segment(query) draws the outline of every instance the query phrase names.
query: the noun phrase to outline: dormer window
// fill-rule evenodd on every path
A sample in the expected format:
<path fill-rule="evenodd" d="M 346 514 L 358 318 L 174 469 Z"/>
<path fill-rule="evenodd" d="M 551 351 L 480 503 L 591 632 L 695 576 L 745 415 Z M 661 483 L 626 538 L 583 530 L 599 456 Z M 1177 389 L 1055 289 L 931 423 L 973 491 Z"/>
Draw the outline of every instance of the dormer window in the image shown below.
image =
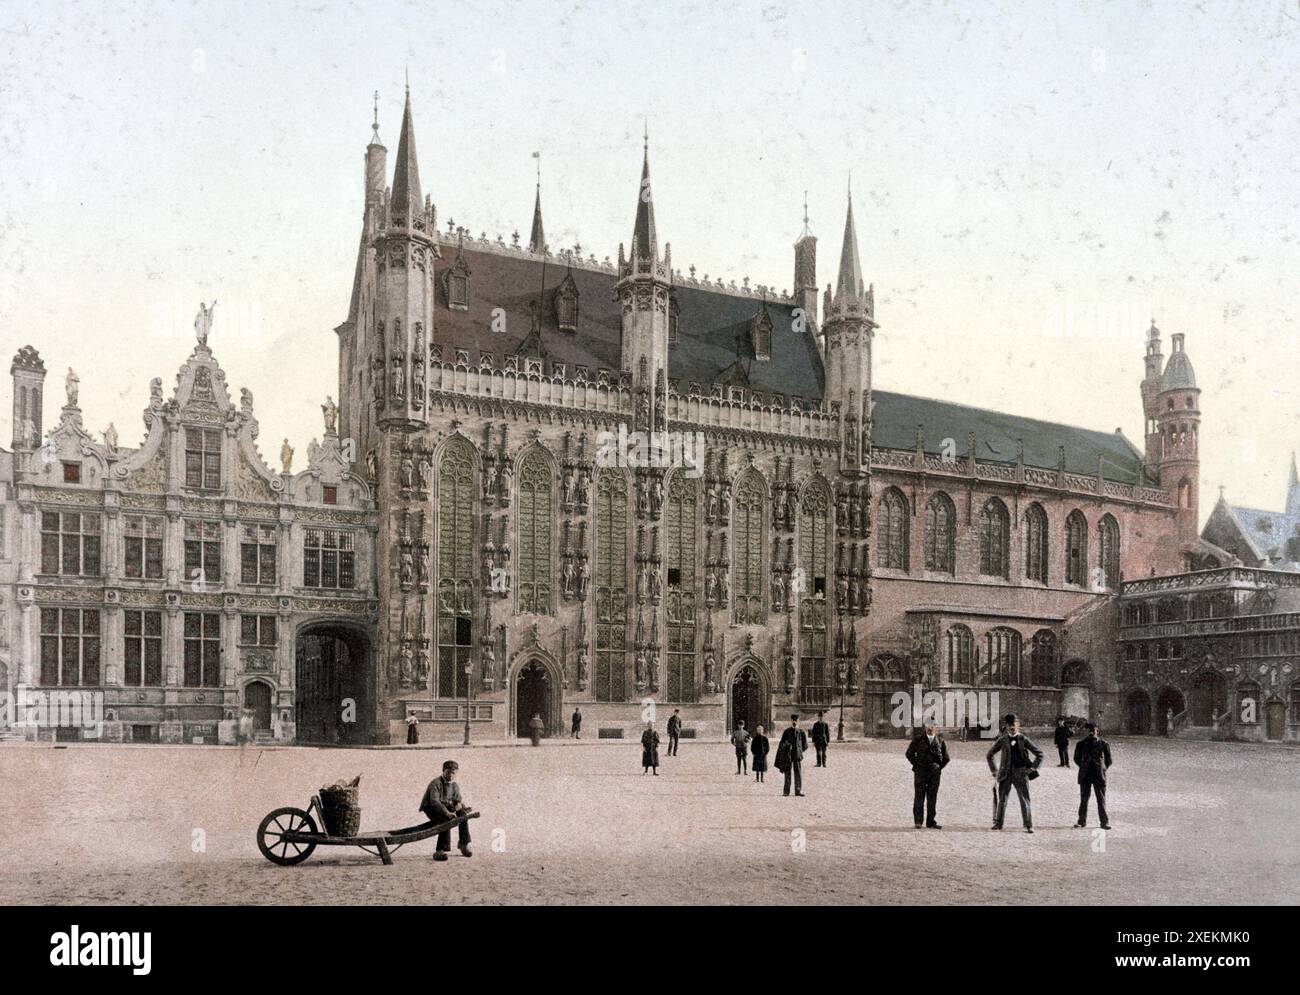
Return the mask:
<path fill-rule="evenodd" d="M 567 273 L 557 290 L 555 297 L 555 310 L 557 325 L 561 331 L 571 333 L 576 332 L 579 314 L 579 295 L 577 287 L 571 273 Z"/>
<path fill-rule="evenodd" d="M 446 273 L 446 290 L 449 308 L 455 310 L 468 310 L 469 302 L 469 279 L 471 272 L 465 260 L 463 255 L 459 255 L 452 266 Z"/>
<path fill-rule="evenodd" d="M 756 360 L 767 361 L 771 359 L 772 318 L 765 304 L 751 323 L 751 343 Z"/>

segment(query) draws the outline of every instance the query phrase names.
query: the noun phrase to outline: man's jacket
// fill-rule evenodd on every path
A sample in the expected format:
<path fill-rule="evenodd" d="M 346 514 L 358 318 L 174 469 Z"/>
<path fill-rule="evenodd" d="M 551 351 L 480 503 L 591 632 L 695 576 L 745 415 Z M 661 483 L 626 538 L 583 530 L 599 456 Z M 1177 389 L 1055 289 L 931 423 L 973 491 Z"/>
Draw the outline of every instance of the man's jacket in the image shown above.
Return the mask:
<path fill-rule="evenodd" d="M 913 738 L 905 754 L 915 773 L 926 774 L 942 769 L 951 761 L 942 735 L 936 734 L 933 746 L 929 741 L 925 734 L 921 733 Z"/>
<path fill-rule="evenodd" d="M 1037 771 L 1043 760 L 1043 752 L 1023 733 L 1015 737 L 1016 742 L 1013 746 L 1011 735 L 1004 733 L 994 743 L 988 752 L 986 757 L 990 771 L 997 775 L 998 781 L 1009 780 L 1012 776 L 1012 749 L 1020 751 L 1021 760 L 1025 762 L 1025 769 Z"/>
<path fill-rule="evenodd" d="M 1074 752 L 1074 761 L 1078 769 L 1078 783 L 1082 784 L 1091 782 L 1104 784 L 1106 780 L 1106 773 L 1112 762 L 1111 751 L 1108 743 L 1100 737 L 1095 738 L 1089 737 L 1078 740 Z"/>

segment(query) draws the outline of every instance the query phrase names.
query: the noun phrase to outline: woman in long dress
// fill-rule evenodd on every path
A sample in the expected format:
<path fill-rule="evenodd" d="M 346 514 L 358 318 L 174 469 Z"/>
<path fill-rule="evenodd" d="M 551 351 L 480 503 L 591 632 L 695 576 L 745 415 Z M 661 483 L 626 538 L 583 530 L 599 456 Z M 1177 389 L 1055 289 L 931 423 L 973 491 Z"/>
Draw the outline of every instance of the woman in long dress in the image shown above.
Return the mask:
<path fill-rule="evenodd" d="M 653 769 L 653 773 L 656 777 L 659 757 L 658 752 L 660 737 L 653 727 L 653 723 L 647 723 L 641 738 L 641 742 L 643 749 L 643 775 Z"/>
<path fill-rule="evenodd" d="M 769 742 L 763 726 L 758 725 L 751 740 L 752 768 L 757 783 L 764 783 L 764 774 L 768 768 L 767 757 L 769 750 Z"/>

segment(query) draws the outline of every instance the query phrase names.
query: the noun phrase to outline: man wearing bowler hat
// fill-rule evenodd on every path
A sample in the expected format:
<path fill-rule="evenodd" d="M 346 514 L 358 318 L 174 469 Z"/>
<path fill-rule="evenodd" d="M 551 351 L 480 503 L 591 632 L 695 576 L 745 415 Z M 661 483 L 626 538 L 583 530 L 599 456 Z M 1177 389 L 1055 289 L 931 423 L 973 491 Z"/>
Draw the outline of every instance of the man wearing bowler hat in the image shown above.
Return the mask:
<path fill-rule="evenodd" d="M 1013 786 L 1017 794 L 1026 833 L 1033 833 L 1028 781 L 1038 777 L 1038 769 L 1043 760 L 1043 752 L 1026 736 L 1021 734 L 1018 716 L 1009 713 L 1004 719 L 1004 731 L 991 747 L 986 756 L 987 762 L 998 789 L 998 804 L 994 816 L 993 830 L 1002 830 L 1008 797 Z M 999 759 L 995 765 L 995 756 Z"/>
<path fill-rule="evenodd" d="M 1080 787 L 1080 804 L 1078 818 L 1075 828 L 1085 828 L 1090 791 L 1095 794 L 1099 821 L 1103 830 L 1110 830 L 1106 802 L 1106 788 L 1107 770 L 1113 764 L 1109 744 L 1101 738 L 1095 722 L 1087 722 L 1088 735 L 1076 744 L 1074 755 L 1075 764 L 1078 769 L 1078 783 Z"/>

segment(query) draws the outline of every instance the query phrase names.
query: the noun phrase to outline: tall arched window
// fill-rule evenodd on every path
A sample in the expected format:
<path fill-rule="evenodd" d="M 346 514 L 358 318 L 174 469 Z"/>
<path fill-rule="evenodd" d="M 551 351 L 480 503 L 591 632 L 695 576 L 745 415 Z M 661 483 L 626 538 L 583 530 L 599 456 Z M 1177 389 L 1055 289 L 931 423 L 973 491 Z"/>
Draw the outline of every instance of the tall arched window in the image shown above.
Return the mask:
<path fill-rule="evenodd" d="M 627 482 L 621 473 L 611 471 L 600 474 L 595 509 L 595 616 L 595 676 L 593 694 L 597 701 L 624 701 L 626 696 L 627 554 L 628 532 Z"/>
<path fill-rule="evenodd" d="M 986 684 L 1017 687 L 1023 685 L 1022 654 L 1022 639 L 1017 631 L 1004 627 L 998 627 L 986 634 Z"/>
<path fill-rule="evenodd" d="M 679 472 L 674 474 L 669 487 L 665 512 L 667 588 L 665 601 L 667 626 L 666 673 L 665 693 L 668 701 L 692 702 L 696 700 L 695 662 L 696 656 L 696 601 L 697 593 L 696 538 L 698 487 L 695 482 Z"/>
<path fill-rule="evenodd" d="M 1005 578 L 1009 577 L 1009 517 L 1005 504 L 996 497 L 987 499 L 980 513 L 980 574 L 987 576 L 993 576 Z"/>
<path fill-rule="evenodd" d="M 1048 573 L 1049 553 L 1047 516 L 1042 506 L 1035 502 L 1030 504 L 1026 511 L 1025 522 L 1025 532 L 1026 554 L 1025 573 L 1026 579 L 1043 583 L 1048 583 Z"/>
<path fill-rule="evenodd" d="M 1040 629 L 1034 634 L 1031 647 L 1032 684 L 1038 686 L 1055 686 L 1057 669 L 1057 644 L 1055 634 L 1049 629 Z"/>
<path fill-rule="evenodd" d="M 946 633 L 945 666 L 948 682 L 954 684 L 971 684 L 974 680 L 974 639 L 970 629 L 960 623 L 949 627 Z"/>
<path fill-rule="evenodd" d="M 1066 583 L 1078 586 L 1087 586 L 1087 522 L 1082 513 L 1076 509 L 1068 516 L 1066 524 Z"/>
<path fill-rule="evenodd" d="M 926 507 L 925 540 L 925 570 L 950 574 L 955 573 L 955 527 L 956 515 L 953 503 L 946 493 L 940 491 L 935 493 L 929 500 Z"/>
<path fill-rule="evenodd" d="M 801 503 L 799 527 L 800 564 L 803 586 L 800 597 L 800 689 L 828 686 L 830 679 L 827 669 L 827 638 L 826 583 L 829 546 L 829 520 L 830 498 L 826 486 L 819 481 L 807 487 Z"/>
<path fill-rule="evenodd" d="M 888 488 L 881 497 L 877 535 L 877 562 L 879 566 L 906 571 L 908 567 L 908 507 L 906 499 L 896 488 Z"/>
<path fill-rule="evenodd" d="M 471 444 L 459 438 L 448 445 L 441 458 L 438 477 L 438 574 L 436 678 L 439 698 L 462 698 L 467 694 L 473 646 L 473 583 L 475 576 L 474 510 L 474 453 Z"/>
<path fill-rule="evenodd" d="M 763 624 L 763 595 L 764 585 L 761 570 L 762 551 L 766 540 L 763 532 L 764 490 L 760 478 L 752 471 L 745 474 L 736 490 L 733 517 L 733 545 L 735 566 L 733 582 L 734 612 L 733 617 L 736 625 Z"/>
<path fill-rule="evenodd" d="M 1117 589 L 1120 581 L 1120 533 L 1118 523 L 1112 515 L 1105 514 L 1099 524 L 1099 540 L 1100 558 L 1099 565 L 1103 582 L 1107 589 Z"/>
<path fill-rule="evenodd" d="M 517 567 L 517 610 L 522 613 L 551 614 L 552 608 L 552 475 L 550 467 L 541 452 L 534 452 L 526 458 L 519 472 L 518 496 Z"/>

